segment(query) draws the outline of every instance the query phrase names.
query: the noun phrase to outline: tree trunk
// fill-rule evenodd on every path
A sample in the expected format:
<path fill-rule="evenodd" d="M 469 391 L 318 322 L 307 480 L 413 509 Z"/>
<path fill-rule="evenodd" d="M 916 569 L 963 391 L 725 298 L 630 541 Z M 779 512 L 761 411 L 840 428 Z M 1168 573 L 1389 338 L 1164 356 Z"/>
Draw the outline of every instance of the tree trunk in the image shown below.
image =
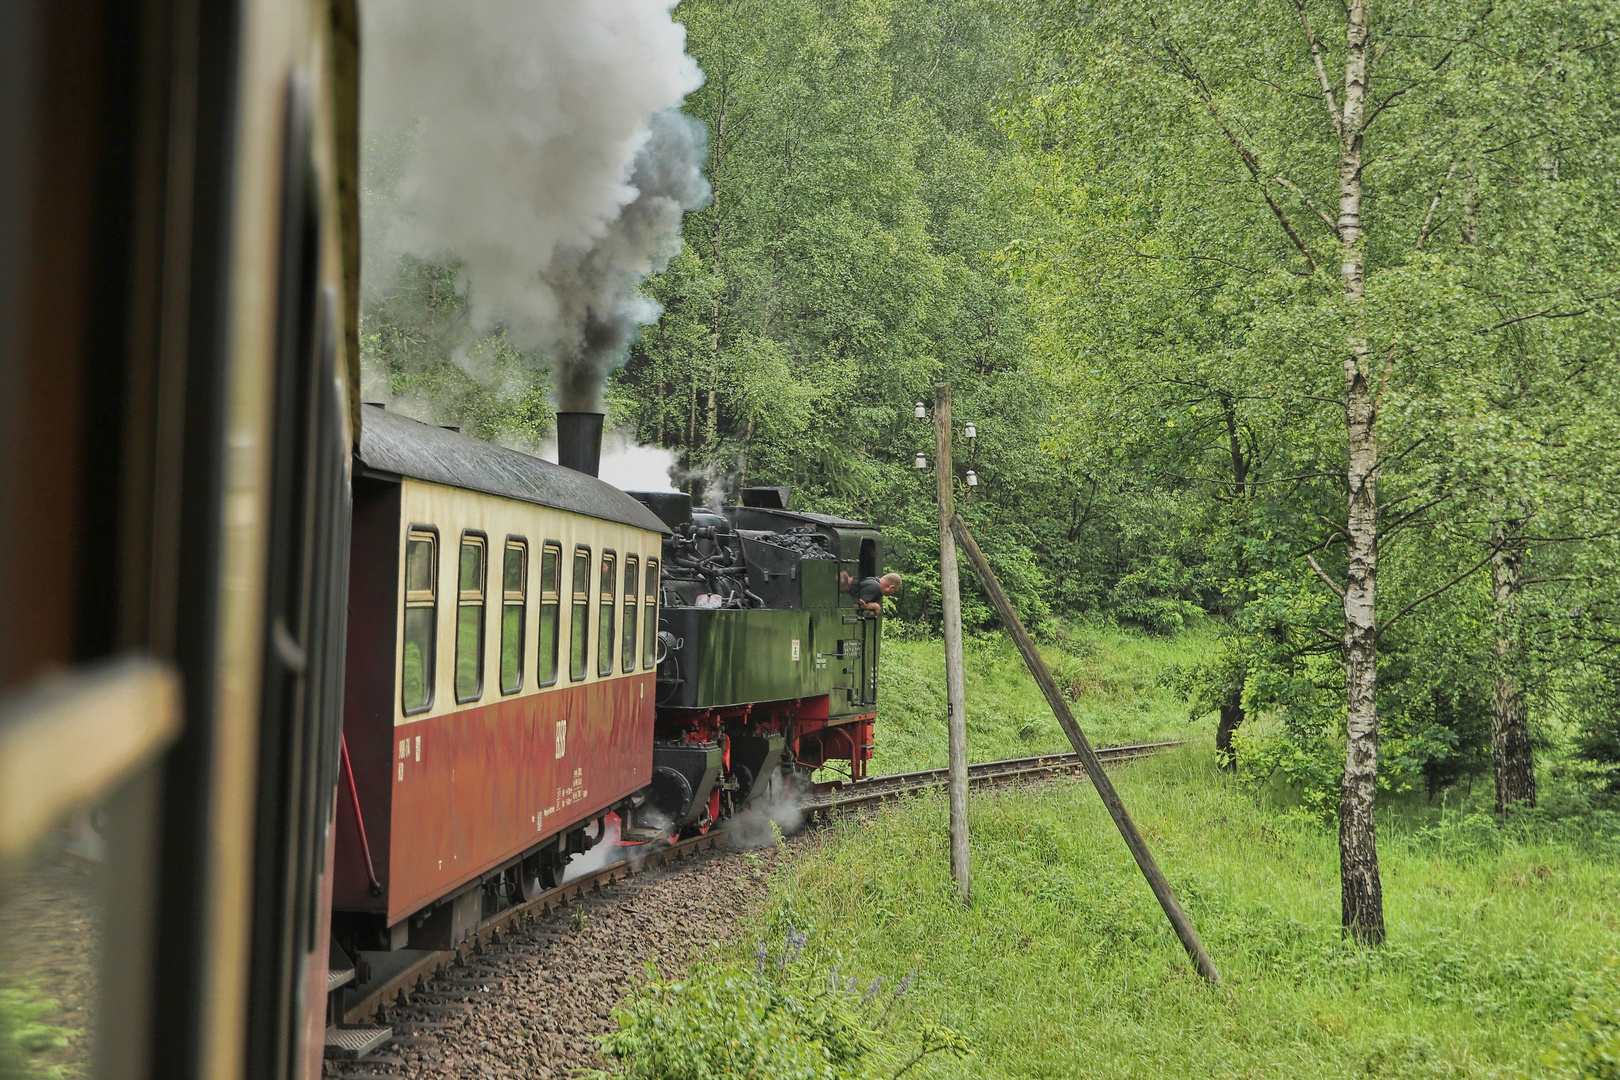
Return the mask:
<path fill-rule="evenodd" d="M 656 441 L 658 446 L 665 446 L 666 402 L 666 384 L 664 374 L 664 364 L 661 356 L 657 363 L 657 383 L 658 387 L 657 400 L 657 428 Z"/>
<path fill-rule="evenodd" d="M 718 442 L 718 422 L 717 391 L 720 374 L 720 330 L 721 304 L 718 292 L 713 302 L 713 329 L 710 341 L 710 362 L 705 407 L 705 446 L 712 451 Z"/>
<path fill-rule="evenodd" d="M 687 430 L 686 457 L 685 464 L 689 474 L 694 470 L 697 461 L 696 442 L 697 407 L 698 389 L 695 375 L 690 388 L 689 411 Z M 695 497 L 699 494 L 696 477 L 688 475 L 687 492 Z"/>
<path fill-rule="evenodd" d="M 723 249 L 722 185 L 721 181 L 728 136 L 727 115 L 729 100 L 729 77 L 719 79 L 720 91 L 718 109 L 714 125 L 713 150 L 710 165 L 712 227 L 710 241 L 713 274 L 723 274 Z M 721 291 L 716 290 L 711 307 L 710 361 L 705 404 L 704 447 L 712 452 L 718 441 L 718 421 L 717 394 L 720 364 L 722 301 Z"/>
<path fill-rule="evenodd" d="M 1219 769 L 1228 770 L 1235 768 L 1235 759 L 1231 748 L 1233 735 L 1245 718 L 1241 697 L 1242 691 L 1241 686 L 1235 690 L 1231 691 L 1219 707 L 1219 719 L 1216 737 L 1217 762 Z"/>
<path fill-rule="evenodd" d="M 1505 816 L 1515 805 L 1532 807 L 1537 804 L 1533 751 L 1529 737 L 1527 705 L 1517 683 L 1508 669 L 1516 647 L 1512 624 L 1518 608 L 1523 562 L 1523 551 L 1504 539 L 1505 530 L 1498 530 L 1496 551 L 1491 562 L 1492 589 L 1498 624 L 1495 647 L 1497 665 L 1491 731 L 1497 814 Z"/>
<path fill-rule="evenodd" d="M 1230 394 L 1221 394 L 1219 398 L 1227 434 L 1233 479 L 1231 496 L 1234 503 L 1243 500 L 1246 495 L 1246 480 L 1248 468 L 1248 462 L 1243 451 L 1239 433 L 1234 401 Z"/>
<path fill-rule="evenodd" d="M 1464 211 L 1461 227 L 1461 237 L 1464 244 L 1471 247 L 1477 244 L 1479 223 L 1478 196 L 1477 182 L 1470 167 L 1465 173 Z"/>
<path fill-rule="evenodd" d="M 1357 370 L 1349 380 L 1349 456 L 1348 571 L 1344 597 L 1347 706 L 1347 748 L 1340 802 L 1341 913 L 1343 926 L 1359 943 L 1378 944 L 1385 937 L 1374 819 L 1376 791 L 1378 723 L 1376 703 L 1376 652 L 1375 597 L 1377 551 L 1375 477 L 1377 459 L 1371 389 L 1365 375 Z"/>
<path fill-rule="evenodd" d="M 1347 576 L 1344 595 L 1347 708 L 1347 747 L 1340 802 L 1341 915 L 1343 928 L 1360 944 L 1381 944 L 1385 934 L 1375 828 L 1378 722 L 1376 702 L 1376 628 L 1377 510 L 1375 488 L 1378 459 L 1374 391 L 1370 377 L 1368 345 L 1361 322 L 1361 308 L 1365 299 L 1361 217 L 1363 139 L 1367 90 L 1368 0 L 1353 0 L 1347 12 L 1347 56 L 1342 123 L 1338 227 L 1343 253 L 1341 272 L 1351 327 L 1345 361 L 1348 464 Z"/>

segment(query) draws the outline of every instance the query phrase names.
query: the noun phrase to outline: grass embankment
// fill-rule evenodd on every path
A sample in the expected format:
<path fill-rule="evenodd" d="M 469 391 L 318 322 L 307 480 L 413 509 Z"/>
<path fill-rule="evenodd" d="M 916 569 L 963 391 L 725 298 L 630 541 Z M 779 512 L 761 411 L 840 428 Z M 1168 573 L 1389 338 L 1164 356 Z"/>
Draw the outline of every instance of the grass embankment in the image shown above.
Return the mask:
<path fill-rule="evenodd" d="M 1175 638 L 1147 637 L 1099 624 L 1068 629 L 1057 642 L 1042 644 L 1042 652 L 1059 685 L 1068 693 L 1078 722 L 1096 747 L 1131 742 L 1195 738 L 1213 729 L 1209 720 L 1189 724 L 1186 705 L 1156 679 L 1170 664 L 1193 661 L 1214 638 L 1208 629 L 1193 629 Z M 967 735 L 970 761 L 984 761 L 1070 750 L 1069 744 L 1011 642 L 1004 634 L 972 636 L 965 643 Z M 870 775 L 946 765 L 947 756 L 943 650 L 940 641 L 885 637 L 881 651 L 875 758 L 867 765 Z"/>
<path fill-rule="evenodd" d="M 1206 987 L 1194 974 L 1091 789 L 1079 780 L 970 797 L 975 900 L 970 911 L 954 903 L 945 847 L 946 802 L 940 794 L 909 799 L 868 818 L 839 820 L 778 875 L 752 929 L 759 940 L 779 941 L 789 926 L 809 931 L 810 952 L 869 977 L 916 974 L 917 1010 L 968 1035 L 978 1052 L 966 1062 L 933 1057 L 907 1074 L 948 1077 L 1482 1077 L 1534 1075 L 1583 989 L 1597 993 L 1596 1025 L 1620 1023 L 1612 995 L 1620 940 L 1620 821 L 1611 813 L 1500 828 L 1484 816 L 1393 800 L 1381 807 L 1379 839 L 1390 941 L 1374 951 L 1340 943 L 1335 835 L 1215 771 L 1206 736 L 1187 748 L 1118 769 L 1115 782 L 1226 978 L 1221 988 Z M 1099 743 L 1188 734 L 1183 711 L 1152 683 L 1156 663 L 1198 643 L 1144 641 L 1098 632 L 1089 658 L 1097 692 L 1081 695 L 1082 715 Z M 939 761 L 943 743 L 936 643 L 886 643 L 882 771 Z M 969 714 L 975 759 L 1060 748 L 1055 726 L 1033 738 L 1021 733 L 1035 706 L 1016 687 L 1008 652 L 983 643 L 970 651 Z"/>

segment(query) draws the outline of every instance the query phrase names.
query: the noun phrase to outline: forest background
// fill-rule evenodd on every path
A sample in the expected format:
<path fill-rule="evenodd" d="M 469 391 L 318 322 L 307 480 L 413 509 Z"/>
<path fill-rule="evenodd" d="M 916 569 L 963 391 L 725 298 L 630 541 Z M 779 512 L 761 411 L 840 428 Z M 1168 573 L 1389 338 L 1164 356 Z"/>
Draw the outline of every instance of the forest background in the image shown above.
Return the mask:
<path fill-rule="evenodd" d="M 1620 361 L 1614 349 L 1620 252 L 1615 10 L 1602 2 L 1408 3 L 1373 13 L 1363 109 L 1349 118 L 1346 22 L 1365 5 L 1019 2 L 1012 0 L 685 0 L 674 11 L 708 80 L 684 108 L 708 127 L 711 205 L 686 217 L 683 250 L 644 290 L 664 308 L 609 383 L 610 425 L 677 454 L 687 483 L 786 484 L 797 506 L 876 521 L 907 584 L 889 631 L 925 633 L 938 622 L 938 544 L 931 475 L 912 466 L 933 435 L 911 412 L 937 380 L 953 383 L 958 417 L 978 427 L 956 462 L 982 479 L 962 511 L 1029 623 L 1052 635 L 1074 620 L 1107 620 L 1161 634 L 1213 619 L 1218 644 L 1171 676 L 1195 714 L 1220 713 L 1220 752 L 1249 776 L 1283 775 L 1309 814 L 1335 817 L 1345 768 L 1347 587 L 1370 552 L 1381 572 L 1376 641 L 1379 785 L 1437 791 L 1493 772 L 1492 725 L 1517 724 L 1525 749 L 1598 797 L 1620 788 Z M 533 447 L 553 426 L 546 359 L 470 329 L 458 264 L 405 259 L 368 268 L 362 344 L 371 387 L 490 440 Z M 1348 513 L 1346 327 L 1358 346 L 1379 497 L 1371 534 Z M 366 202 L 391 199 L 387 149 L 367 145 Z M 1359 222 L 1346 234 L 1343 159 L 1354 141 Z M 967 621 L 989 629 L 994 612 L 966 581 Z M 1345 265 L 1354 254 L 1362 295 L 1347 299 Z"/>

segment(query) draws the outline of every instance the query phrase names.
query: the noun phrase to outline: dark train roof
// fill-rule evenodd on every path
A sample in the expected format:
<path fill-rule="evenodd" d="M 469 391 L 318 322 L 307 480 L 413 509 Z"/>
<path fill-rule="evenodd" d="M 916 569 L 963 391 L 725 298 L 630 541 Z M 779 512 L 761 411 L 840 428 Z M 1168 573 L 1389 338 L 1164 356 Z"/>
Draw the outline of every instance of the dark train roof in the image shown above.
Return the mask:
<path fill-rule="evenodd" d="M 662 533 L 669 531 L 660 519 L 639 502 L 602 480 L 553 463 L 368 405 L 363 408 L 358 460 L 370 472 L 427 481 L 504 497 Z"/>

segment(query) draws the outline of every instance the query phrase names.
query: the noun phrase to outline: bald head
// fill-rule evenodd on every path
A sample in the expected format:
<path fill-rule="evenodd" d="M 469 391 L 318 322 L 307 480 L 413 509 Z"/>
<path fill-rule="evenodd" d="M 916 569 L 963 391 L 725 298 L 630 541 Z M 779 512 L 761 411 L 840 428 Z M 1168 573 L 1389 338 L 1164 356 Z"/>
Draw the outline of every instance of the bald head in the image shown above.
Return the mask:
<path fill-rule="evenodd" d="M 884 596 L 896 595 L 901 589 L 903 582 L 900 574 L 891 572 L 882 576 L 879 580 L 881 590 Z"/>

